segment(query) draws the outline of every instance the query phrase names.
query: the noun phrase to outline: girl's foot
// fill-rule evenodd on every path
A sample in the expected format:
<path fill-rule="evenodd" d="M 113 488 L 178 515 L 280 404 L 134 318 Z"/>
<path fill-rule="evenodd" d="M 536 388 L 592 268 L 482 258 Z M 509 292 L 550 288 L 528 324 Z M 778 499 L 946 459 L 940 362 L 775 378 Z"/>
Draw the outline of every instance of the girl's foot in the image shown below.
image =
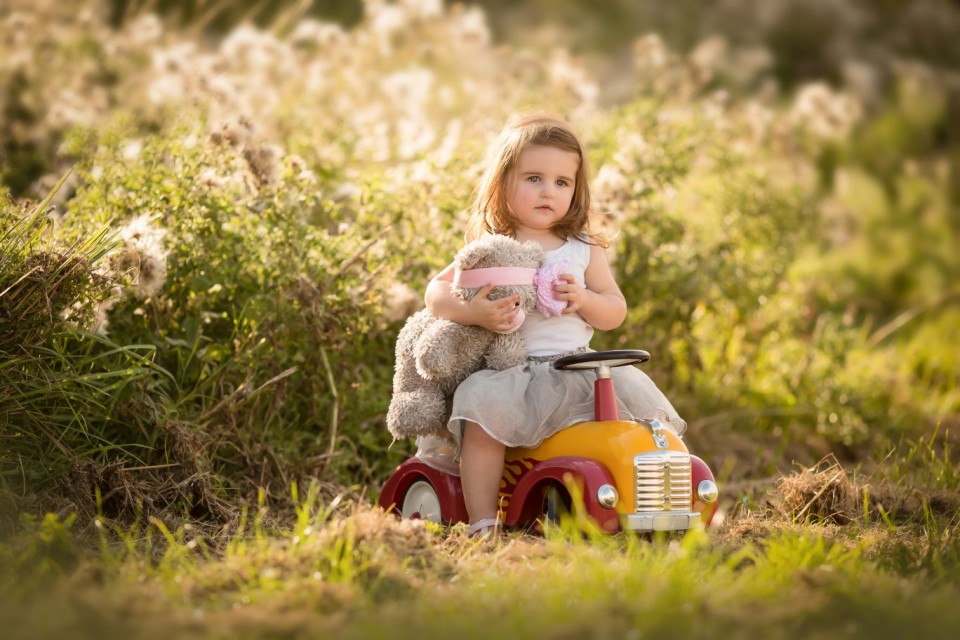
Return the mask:
<path fill-rule="evenodd" d="M 480 520 L 470 525 L 467 530 L 467 536 L 483 541 L 492 541 L 498 538 L 501 532 L 502 522 L 497 518 L 490 518 Z"/>

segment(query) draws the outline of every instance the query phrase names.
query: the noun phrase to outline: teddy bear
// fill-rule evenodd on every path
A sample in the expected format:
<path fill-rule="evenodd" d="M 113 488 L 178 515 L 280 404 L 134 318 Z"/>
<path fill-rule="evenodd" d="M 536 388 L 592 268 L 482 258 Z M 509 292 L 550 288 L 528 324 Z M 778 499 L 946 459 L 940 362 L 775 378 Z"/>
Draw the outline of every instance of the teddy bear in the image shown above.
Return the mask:
<path fill-rule="evenodd" d="M 452 292 L 461 299 L 469 302 L 486 284 L 494 284 L 487 297 L 492 300 L 519 294 L 520 312 L 513 326 L 505 332 L 494 332 L 478 326 L 468 326 L 432 316 L 425 308 L 408 318 L 397 339 L 393 392 L 386 420 L 388 429 L 395 438 L 446 435 L 453 394 L 457 386 L 470 374 L 484 368 L 503 370 L 526 362 L 527 350 L 525 342 L 518 330 L 527 313 L 536 308 L 546 315 L 560 315 L 565 304 L 554 297 L 552 292 L 557 273 L 544 271 L 545 254 L 537 242 L 521 243 L 509 237 L 498 235 L 486 235 L 462 247 L 455 257 Z"/>

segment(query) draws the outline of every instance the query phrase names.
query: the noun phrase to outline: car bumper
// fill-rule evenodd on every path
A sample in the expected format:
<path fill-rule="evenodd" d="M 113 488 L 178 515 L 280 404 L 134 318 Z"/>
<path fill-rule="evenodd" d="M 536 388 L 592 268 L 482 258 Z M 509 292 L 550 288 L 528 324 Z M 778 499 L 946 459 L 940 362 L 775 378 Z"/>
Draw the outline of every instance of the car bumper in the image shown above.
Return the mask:
<path fill-rule="evenodd" d="M 621 516 L 621 525 L 624 530 L 631 531 L 677 531 L 690 529 L 701 517 L 700 513 L 691 511 L 692 512 L 660 512 L 627 514 Z"/>

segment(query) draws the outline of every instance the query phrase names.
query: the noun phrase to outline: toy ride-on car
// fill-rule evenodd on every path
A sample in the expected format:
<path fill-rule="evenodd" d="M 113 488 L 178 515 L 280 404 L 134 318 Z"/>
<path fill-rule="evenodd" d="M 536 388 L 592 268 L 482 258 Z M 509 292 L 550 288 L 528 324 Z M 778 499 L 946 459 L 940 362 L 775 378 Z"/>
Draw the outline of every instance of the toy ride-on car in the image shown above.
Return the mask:
<path fill-rule="evenodd" d="M 594 369 L 597 377 L 594 385 L 595 420 L 573 425 L 546 439 L 537 448 L 507 448 L 500 488 L 501 517 L 506 527 L 534 527 L 540 520 L 557 518 L 561 508 L 582 509 L 602 531 L 685 531 L 699 521 L 708 526 L 717 509 L 718 489 L 712 472 L 702 460 L 689 452 L 680 436 L 657 419 L 625 421 L 619 418 L 610 368 L 649 361 L 649 353 L 639 350 L 615 350 L 577 354 L 559 358 L 552 365 L 558 369 Z M 469 521 L 452 452 L 439 457 L 421 442 L 419 454 L 401 463 L 383 486 L 378 504 L 387 512 L 447 524 Z M 572 494 L 578 494 L 577 504 L 572 504 Z"/>

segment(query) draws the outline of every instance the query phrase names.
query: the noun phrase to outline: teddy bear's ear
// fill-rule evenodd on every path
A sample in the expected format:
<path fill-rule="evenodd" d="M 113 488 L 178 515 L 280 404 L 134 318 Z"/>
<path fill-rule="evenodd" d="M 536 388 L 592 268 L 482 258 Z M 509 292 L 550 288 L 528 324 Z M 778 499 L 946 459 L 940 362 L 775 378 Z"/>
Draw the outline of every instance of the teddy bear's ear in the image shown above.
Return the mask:
<path fill-rule="evenodd" d="M 473 269 L 490 251 L 490 246 L 493 236 L 484 236 L 465 245 L 456 255 L 454 259 L 454 263 L 455 267 L 463 270 Z"/>
<path fill-rule="evenodd" d="M 546 259 L 542 246 L 533 240 L 522 243 L 525 259 L 536 262 L 538 266 L 542 266 Z"/>

